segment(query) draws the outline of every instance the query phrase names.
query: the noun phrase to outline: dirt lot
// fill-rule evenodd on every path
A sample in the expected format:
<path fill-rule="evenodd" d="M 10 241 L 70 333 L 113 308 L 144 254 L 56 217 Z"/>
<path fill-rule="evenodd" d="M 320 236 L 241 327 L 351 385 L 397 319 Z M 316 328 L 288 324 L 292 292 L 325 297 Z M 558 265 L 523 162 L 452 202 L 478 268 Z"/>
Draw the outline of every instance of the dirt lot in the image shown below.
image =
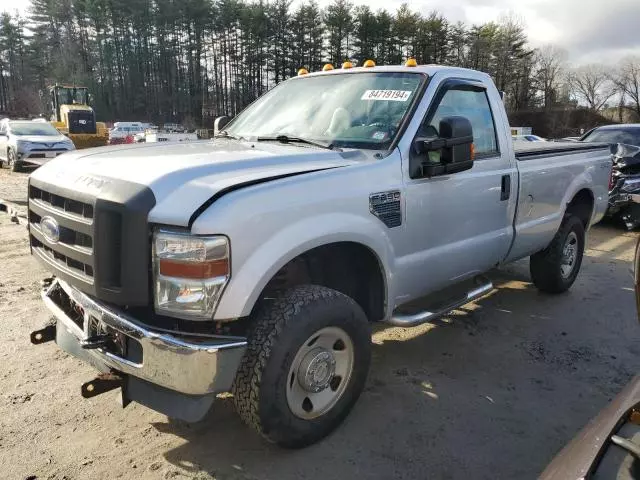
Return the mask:
<path fill-rule="evenodd" d="M 430 478 L 449 479 L 468 478 L 507 479 L 535 478 L 558 450 L 640 369 L 640 328 L 635 311 L 630 270 L 636 236 L 605 225 L 593 228 L 582 272 L 570 293 L 555 297 L 539 294 L 529 282 L 526 261 L 492 274 L 498 290 L 435 324 L 411 329 L 379 328 L 375 335 L 374 362 L 366 390 L 346 423 L 322 443 L 301 451 L 284 451 L 261 441 L 234 416 L 231 399 L 220 399 L 207 420 L 195 425 L 182 424 L 134 404 L 122 411 L 115 391 L 87 401 L 80 398 L 80 384 L 92 378 L 93 370 L 59 351 L 53 343 L 33 348 L 28 341 L 29 332 L 48 320 L 39 298 L 39 279 L 46 273 L 29 257 L 25 229 L 0 213 L 0 406 L 0 477 L 9 479 L 172 478 L 225 479 Z M 25 177 L 0 171 L 0 198 L 20 200 Z"/>

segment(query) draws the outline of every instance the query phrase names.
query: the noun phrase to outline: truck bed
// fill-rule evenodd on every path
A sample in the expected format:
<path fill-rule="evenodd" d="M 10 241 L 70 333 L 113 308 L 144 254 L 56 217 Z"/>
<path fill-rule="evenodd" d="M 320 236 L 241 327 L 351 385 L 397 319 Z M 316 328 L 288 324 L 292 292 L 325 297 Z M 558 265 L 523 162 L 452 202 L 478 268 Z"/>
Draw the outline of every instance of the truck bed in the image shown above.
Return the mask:
<path fill-rule="evenodd" d="M 537 158 L 572 154 L 578 152 L 603 149 L 608 148 L 608 144 L 598 143 L 566 142 L 515 142 L 514 149 L 516 159 L 522 161 Z"/>
<path fill-rule="evenodd" d="M 513 143 L 519 177 L 517 209 L 514 222 L 515 238 L 507 261 L 512 261 L 535 253 L 541 245 L 549 244 L 560 226 L 566 206 L 580 190 L 586 189 L 593 200 L 593 209 L 591 213 L 591 222 L 598 222 L 606 210 L 608 197 L 607 185 L 612 163 L 609 144 L 599 143 L 546 142 L 533 142 L 529 144 Z"/>

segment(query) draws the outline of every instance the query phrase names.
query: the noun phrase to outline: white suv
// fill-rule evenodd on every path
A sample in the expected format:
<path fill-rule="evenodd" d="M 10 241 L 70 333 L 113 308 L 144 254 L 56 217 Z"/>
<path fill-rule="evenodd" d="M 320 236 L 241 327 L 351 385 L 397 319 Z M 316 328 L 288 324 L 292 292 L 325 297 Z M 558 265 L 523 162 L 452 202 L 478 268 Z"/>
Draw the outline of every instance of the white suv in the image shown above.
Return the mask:
<path fill-rule="evenodd" d="M 63 135 L 49 123 L 39 121 L 17 120 L 5 120 L 0 121 L 0 169 L 5 162 L 12 171 L 20 171 L 25 164 L 41 165 L 63 153 L 75 149 L 73 142 L 67 137 Z"/>

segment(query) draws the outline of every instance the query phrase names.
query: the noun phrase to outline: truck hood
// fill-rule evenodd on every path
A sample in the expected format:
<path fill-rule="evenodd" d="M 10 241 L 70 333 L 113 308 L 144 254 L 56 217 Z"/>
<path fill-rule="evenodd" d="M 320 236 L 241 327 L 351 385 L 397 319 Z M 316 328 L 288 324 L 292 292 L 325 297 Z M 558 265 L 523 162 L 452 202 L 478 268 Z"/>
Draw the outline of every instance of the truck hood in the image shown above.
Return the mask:
<path fill-rule="evenodd" d="M 34 172 L 32 178 L 81 192 L 97 195 L 110 180 L 138 184 L 150 188 L 157 202 L 149 216 L 149 222 L 181 226 L 188 226 L 191 215 L 215 195 L 236 187 L 282 177 L 347 166 L 370 158 L 359 150 L 337 151 L 299 145 L 285 145 L 274 142 L 264 143 L 241 142 L 229 139 L 217 139 L 213 141 L 201 141 L 185 143 L 161 143 L 102 147 L 66 153 L 51 161 Z"/>

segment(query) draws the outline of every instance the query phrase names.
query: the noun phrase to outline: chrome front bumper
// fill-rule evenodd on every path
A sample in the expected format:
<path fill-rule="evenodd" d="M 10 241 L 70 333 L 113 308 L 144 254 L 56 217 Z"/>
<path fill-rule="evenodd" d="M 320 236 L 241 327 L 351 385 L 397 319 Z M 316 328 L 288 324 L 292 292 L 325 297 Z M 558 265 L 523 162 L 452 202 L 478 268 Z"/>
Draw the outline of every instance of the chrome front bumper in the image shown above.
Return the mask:
<path fill-rule="evenodd" d="M 57 344 L 69 353 L 89 361 L 100 370 L 106 371 L 110 369 L 145 380 L 153 384 L 181 393 L 191 395 L 202 395 L 229 391 L 246 346 L 246 339 L 239 337 L 215 337 L 179 336 L 158 331 L 88 296 L 58 278 L 41 293 L 47 307 L 56 318 Z M 82 349 L 82 343 L 104 331 L 117 332 L 133 342 L 138 342 L 142 351 L 141 359 L 125 358 L 104 348 Z M 66 295 L 75 311 L 82 315 L 83 321 L 77 323 L 65 312 L 60 304 L 61 295 Z"/>

